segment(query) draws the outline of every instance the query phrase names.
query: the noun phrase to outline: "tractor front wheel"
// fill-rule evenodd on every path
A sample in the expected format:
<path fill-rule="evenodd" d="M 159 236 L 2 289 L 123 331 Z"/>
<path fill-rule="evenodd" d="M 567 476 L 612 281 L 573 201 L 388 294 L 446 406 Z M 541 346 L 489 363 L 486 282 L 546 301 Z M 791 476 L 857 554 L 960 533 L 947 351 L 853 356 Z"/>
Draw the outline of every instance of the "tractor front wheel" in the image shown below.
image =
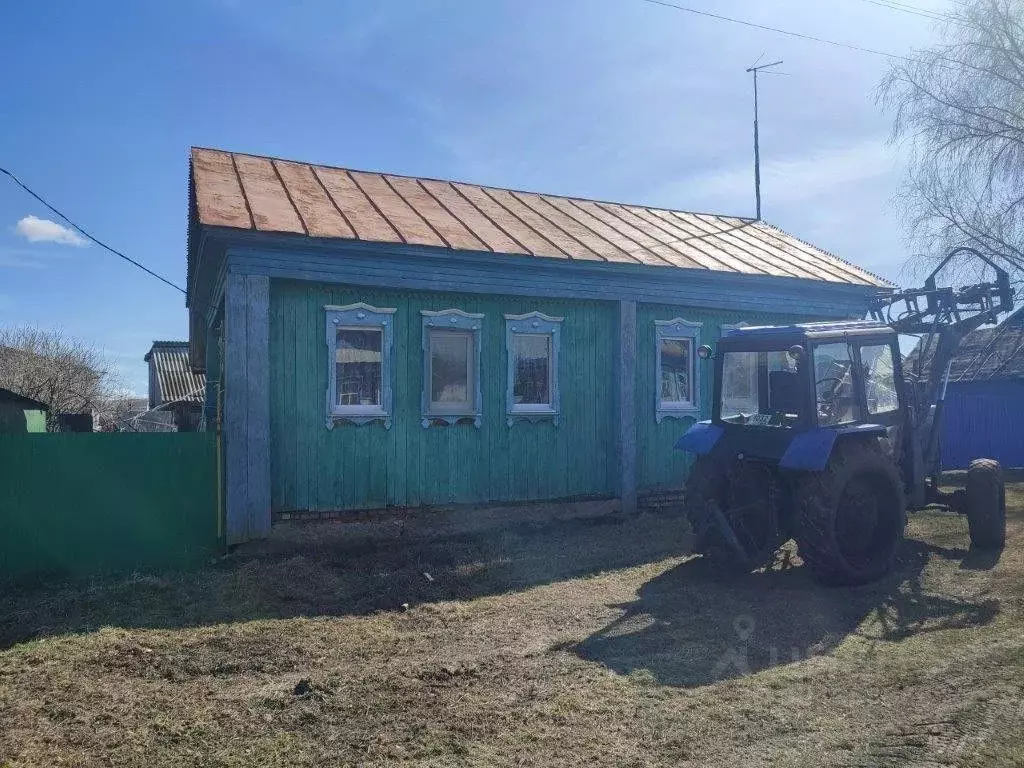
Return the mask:
<path fill-rule="evenodd" d="M 981 549 L 1002 549 L 1005 544 L 1006 516 L 1005 488 L 1000 464 L 993 459 L 976 459 L 971 462 L 967 471 L 966 488 L 966 512 L 972 546 Z"/>
<path fill-rule="evenodd" d="M 824 470 L 801 477 L 796 488 L 796 539 L 800 556 L 816 577 L 827 583 L 852 585 L 866 583 L 880 578 L 892 568 L 905 528 L 905 507 L 901 480 L 895 464 L 875 445 L 858 441 L 838 445 Z"/>

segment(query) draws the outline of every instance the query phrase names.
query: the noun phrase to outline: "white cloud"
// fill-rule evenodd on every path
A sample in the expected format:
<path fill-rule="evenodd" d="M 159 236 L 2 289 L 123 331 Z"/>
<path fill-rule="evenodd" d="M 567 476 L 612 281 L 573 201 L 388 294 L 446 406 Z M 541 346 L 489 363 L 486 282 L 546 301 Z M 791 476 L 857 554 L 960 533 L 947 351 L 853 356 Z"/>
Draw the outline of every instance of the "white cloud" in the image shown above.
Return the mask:
<path fill-rule="evenodd" d="M 73 230 L 58 223 L 47 219 L 42 219 L 32 215 L 28 215 L 19 220 L 16 225 L 15 229 L 18 234 L 24 237 L 30 242 L 49 242 L 77 246 L 85 246 L 88 242 Z"/>

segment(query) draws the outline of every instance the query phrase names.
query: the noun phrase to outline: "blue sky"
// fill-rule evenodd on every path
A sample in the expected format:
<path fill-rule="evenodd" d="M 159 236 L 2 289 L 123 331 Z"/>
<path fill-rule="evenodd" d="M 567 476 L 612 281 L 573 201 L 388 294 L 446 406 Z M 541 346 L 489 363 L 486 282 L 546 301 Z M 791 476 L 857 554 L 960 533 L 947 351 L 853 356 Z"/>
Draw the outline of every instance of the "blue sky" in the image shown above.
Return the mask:
<path fill-rule="evenodd" d="M 764 212 L 767 221 L 897 281 L 907 254 L 891 204 L 901 178 L 901 154 L 886 143 L 890 122 L 875 103 L 875 87 L 888 66 L 885 59 L 707 19 L 635 0 L 432 0 L 259 2 L 200 0 L 86 3 L 12 3 L 0 32 L 0 162 L 96 235 L 180 284 L 185 278 L 187 148 L 194 144 L 362 168 L 713 212 L 752 215 L 750 79 L 743 70 L 758 58 L 784 59 L 787 76 L 763 77 L 761 112 Z M 95 246 L 53 241 L 45 223 L 21 220 L 55 218 L 5 179 L 0 178 L 0 326 L 27 324 L 62 329 L 102 347 L 130 390 L 145 393 L 144 354 L 153 338 L 185 338 L 188 329 L 182 296 Z M 725 2 L 680 0 L 680 4 L 905 55 L 937 35 L 930 21 L 859 0 L 770 0 Z M 942 9 L 942 3 L 914 0 L 917 7 Z"/>

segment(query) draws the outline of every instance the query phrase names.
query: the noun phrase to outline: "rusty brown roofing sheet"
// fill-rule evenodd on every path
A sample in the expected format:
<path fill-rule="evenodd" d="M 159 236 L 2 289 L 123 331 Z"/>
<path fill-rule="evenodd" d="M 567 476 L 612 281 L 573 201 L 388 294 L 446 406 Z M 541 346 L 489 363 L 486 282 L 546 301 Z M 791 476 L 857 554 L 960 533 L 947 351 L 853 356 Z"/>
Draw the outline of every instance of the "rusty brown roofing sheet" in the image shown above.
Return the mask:
<path fill-rule="evenodd" d="M 212 225 L 246 229 L 254 227 L 249 213 L 231 155 L 217 151 L 194 149 L 192 153 L 192 166 L 199 218 L 201 222 Z"/>
<path fill-rule="evenodd" d="M 355 238 L 355 233 L 339 207 L 334 204 L 329 194 L 308 165 L 279 161 L 274 161 L 275 168 L 286 189 L 289 190 L 291 200 L 309 235 L 317 237 L 330 237 Z"/>
<path fill-rule="evenodd" d="M 235 154 L 234 159 L 237 172 L 257 230 L 275 232 L 307 233 L 305 228 L 287 191 L 277 174 L 270 159 Z"/>
<path fill-rule="evenodd" d="M 194 147 L 192 151 L 192 178 L 199 224 L 263 232 L 282 232 L 315 237 L 430 246 L 466 251 L 524 255 L 595 262 L 609 262 L 782 276 L 885 287 L 889 283 L 874 275 L 763 222 L 743 218 L 701 214 L 472 185 L 465 183 L 358 171 Z"/>

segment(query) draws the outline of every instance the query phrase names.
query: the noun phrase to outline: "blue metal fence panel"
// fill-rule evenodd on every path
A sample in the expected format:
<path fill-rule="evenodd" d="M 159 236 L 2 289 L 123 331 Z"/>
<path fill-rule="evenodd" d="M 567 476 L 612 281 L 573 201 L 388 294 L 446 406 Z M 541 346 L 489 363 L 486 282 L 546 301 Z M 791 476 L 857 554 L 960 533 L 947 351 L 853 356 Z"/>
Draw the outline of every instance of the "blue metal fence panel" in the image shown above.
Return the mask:
<path fill-rule="evenodd" d="M 983 381 L 977 382 L 950 384 L 947 393 L 942 452 L 942 465 L 944 469 L 965 469 L 972 459 L 982 457 L 997 459 L 1004 467 L 1024 467 L 1024 382 L 1008 381 Z"/>

